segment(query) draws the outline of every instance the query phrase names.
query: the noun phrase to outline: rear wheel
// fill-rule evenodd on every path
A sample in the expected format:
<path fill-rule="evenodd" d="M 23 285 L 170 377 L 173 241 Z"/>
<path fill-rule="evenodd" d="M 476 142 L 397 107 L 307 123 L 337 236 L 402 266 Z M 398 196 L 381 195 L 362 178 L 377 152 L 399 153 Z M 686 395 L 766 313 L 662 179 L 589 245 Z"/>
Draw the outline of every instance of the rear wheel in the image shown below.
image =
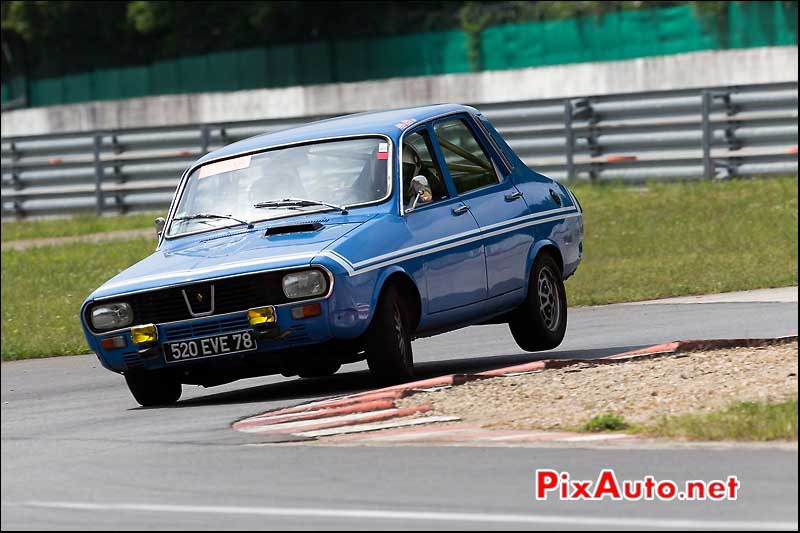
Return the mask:
<path fill-rule="evenodd" d="M 368 366 L 373 376 L 379 380 L 387 382 L 398 382 L 412 378 L 414 369 L 411 341 L 410 313 L 408 307 L 402 298 L 396 285 L 392 285 L 385 288 L 380 297 L 371 323 L 365 335 L 365 344 Z"/>
<path fill-rule="evenodd" d="M 149 371 L 143 370 L 125 372 L 126 382 L 132 394 L 138 403 L 145 407 L 170 405 L 175 403 L 180 398 L 182 391 L 181 383 L 170 373 L 165 371 L 153 370 Z"/>
<path fill-rule="evenodd" d="M 512 334 L 519 347 L 524 350 L 533 352 L 551 349 L 561 344 L 565 334 L 567 322 L 567 300 L 560 269 L 556 261 L 549 254 L 540 254 L 535 261 L 531 271 L 527 297 L 523 304 L 513 312 L 509 325 Z"/>

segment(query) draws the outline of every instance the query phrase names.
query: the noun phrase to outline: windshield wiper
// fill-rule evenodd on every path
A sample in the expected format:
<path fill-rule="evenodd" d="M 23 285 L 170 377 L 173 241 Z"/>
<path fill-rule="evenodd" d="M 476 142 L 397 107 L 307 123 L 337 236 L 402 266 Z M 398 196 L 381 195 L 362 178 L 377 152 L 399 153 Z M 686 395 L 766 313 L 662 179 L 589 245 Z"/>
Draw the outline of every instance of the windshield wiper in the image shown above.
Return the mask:
<path fill-rule="evenodd" d="M 270 200 L 254 204 L 254 208 L 274 208 L 297 207 L 320 206 L 324 206 L 339 210 L 345 216 L 348 212 L 346 207 L 322 201 L 294 198 L 285 198 L 287 199 L 275 200 Z"/>
<path fill-rule="evenodd" d="M 175 217 L 174 216 L 173 220 L 186 220 L 209 219 L 229 219 L 240 223 L 246 225 L 250 230 L 254 227 L 252 223 L 229 215 L 208 213 L 197 213 L 197 214 Z"/>

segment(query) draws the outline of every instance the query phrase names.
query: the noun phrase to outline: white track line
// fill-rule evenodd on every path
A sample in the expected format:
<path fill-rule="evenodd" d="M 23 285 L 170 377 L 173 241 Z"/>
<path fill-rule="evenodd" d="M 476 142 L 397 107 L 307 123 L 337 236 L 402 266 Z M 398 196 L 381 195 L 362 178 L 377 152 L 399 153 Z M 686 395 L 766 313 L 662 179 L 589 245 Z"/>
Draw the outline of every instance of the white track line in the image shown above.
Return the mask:
<path fill-rule="evenodd" d="M 244 428 L 236 428 L 240 431 L 248 433 L 261 433 L 278 431 L 313 426 L 317 426 L 321 424 L 336 423 L 344 423 L 372 417 L 378 415 L 387 415 L 397 413 L 399 409 L 387 409 L 362 413 L 357 413 L 337 416 L 318 418 L 293 422 L 289 422 L 256 426 Z"/>
<path fill-rule="evenodd" d="M 297 435 L 305 437 L 321 437 L 356 433 L 373 431 L 441 422 L 448 422 L 460 420 L 458 417 L 450 416 L 430 416 L 425 417 L 395 421 L 373 423 L 354 425 L 297 433 Z"/>
<path fill-rule="evenodd" d="M 549 515 L 453 512 L 408 511 L 365 509 L 341 509 L 266 507 L 181 505 L 134 503 L 101 503 L 28 501 L 20 503 L 3 502 L 4 507 L 21 506 L 38 508 L 89 511 L 150 513 L 154 512 L 195 515 L 200 514 L 268 516 L 277 517 L 385 520 L 505 524 L 538 524 L 571 525 L 590 527 L 623 527 L 684 529 L 798 530 L 798 522 L 756 521 L 722 521 L 714 520 L 633 518 L 579 517 L 574 515 Z"/>

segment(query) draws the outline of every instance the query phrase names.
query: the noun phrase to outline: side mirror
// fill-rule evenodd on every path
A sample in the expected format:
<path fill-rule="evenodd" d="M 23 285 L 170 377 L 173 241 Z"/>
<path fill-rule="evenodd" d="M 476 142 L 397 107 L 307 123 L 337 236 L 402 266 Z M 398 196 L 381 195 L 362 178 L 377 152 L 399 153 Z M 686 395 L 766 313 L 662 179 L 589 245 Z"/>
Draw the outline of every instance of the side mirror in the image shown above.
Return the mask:
<path fill-rule="evenodd" d="M 412 202 L 407 211 L 411 211 L 415 209 L 418 202 L 426 193 L 431 196 L 432 192 L 427 178 L 421 175 L 418 175 L 411 180 L 411 185 L 412 189 L 415 193 L 415 197 L 413 198 Z"/>
<path fill-rule="evenodd" d="M 155 225 L 157 238 L 159 238 L 160 239 L 165 227 L 165 222 L 166 222 L 164 217 L 159 217 L 155 219 Z"/>

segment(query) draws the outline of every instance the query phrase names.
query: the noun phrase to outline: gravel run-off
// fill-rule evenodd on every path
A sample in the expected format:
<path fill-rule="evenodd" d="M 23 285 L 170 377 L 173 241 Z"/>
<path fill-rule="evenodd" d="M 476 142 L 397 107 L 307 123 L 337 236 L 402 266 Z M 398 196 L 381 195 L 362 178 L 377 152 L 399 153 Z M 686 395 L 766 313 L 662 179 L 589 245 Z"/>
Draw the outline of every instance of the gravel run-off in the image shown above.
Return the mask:
<path fill-rule="evenodd" d="M 645 424 L 664 415 L 698 414 L 722 408 L 736 401 L 776 401 L 798 396 L 798 343 L 794 341 L 786 344 L 701 351 L 603 364 L 583 362 L 561 368 L 546 369 L 535 373 L 473 381 L 453 388 L 413 395 L 398 402 L 399 408 L 430 404 L 434 411 L 428 414 L 458 416 L 465 422 L 495 429 L 530 429 L 541 430 L 574 429 L 598 414 L 613 412 L 623 416 L 628 423 Z"/>

